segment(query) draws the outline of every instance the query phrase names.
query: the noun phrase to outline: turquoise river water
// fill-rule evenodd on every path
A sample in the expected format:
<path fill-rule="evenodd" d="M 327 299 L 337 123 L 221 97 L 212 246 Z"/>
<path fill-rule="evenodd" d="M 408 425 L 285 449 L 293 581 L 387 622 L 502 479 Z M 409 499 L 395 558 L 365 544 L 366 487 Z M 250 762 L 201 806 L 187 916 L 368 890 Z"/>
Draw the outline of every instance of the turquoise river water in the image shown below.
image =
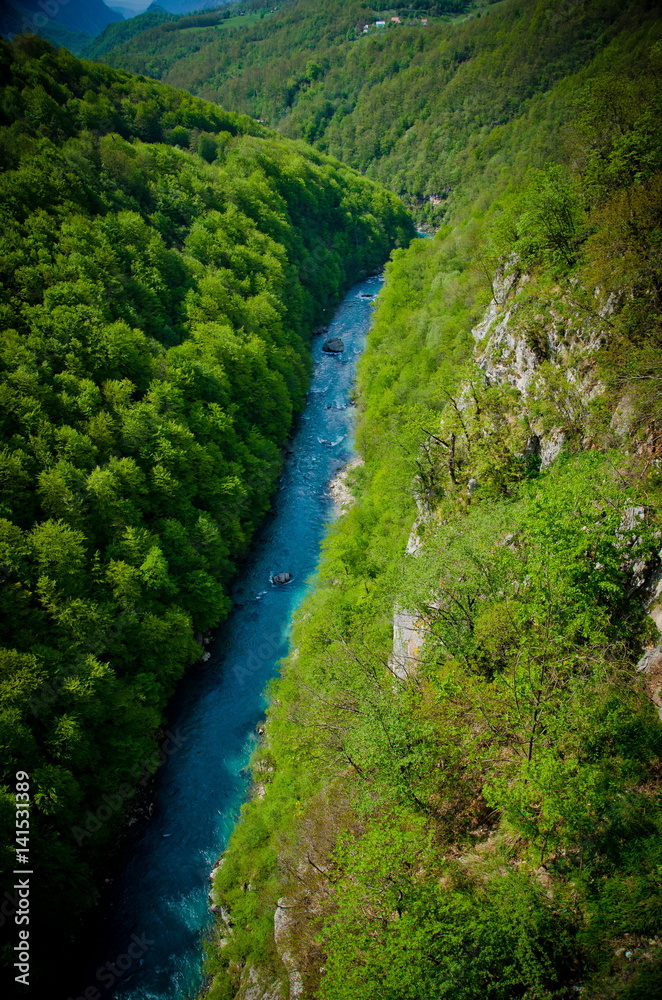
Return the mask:
<path fill-rule="evenodd" d="M 354 409 L 350 402 L 357 360 L 363 350 L 371 316 L 372 296 L 378 292 L 382 279 L 374 276 L 354 287 L 340 304 L 327 335 L 343 338 L 345 352 L 335 355 L 322 353 L 323 336 L 314 338 L 314 370 L 307 402 L 282 475 L 270 515 L 233 590 L 234 608 L 209 648 L 212 655 L 205 665 L 192 670 L 181 686 L 169 718 L 166 758 L 156 781 L 152 816 L 140 824 L 130 840 L 127 860 L 111 894 L 101 949 L 94 959 L 85 988 L 94 987 L 105 1000 L 190 1000 L 202 985 L 202 938 L 212 919 L 209 907 L 209 872 L 227 842 L 249 787 L 247 766 L 266 707 L 264 690 L 286 652 L 293 614 L 303 598 L 317 564 L 325 528 L 334 515 L 328 484 L 353 454 Z M 282 571 L 292 574 L 291 584 L 273 585 L 271 578 Z"/>

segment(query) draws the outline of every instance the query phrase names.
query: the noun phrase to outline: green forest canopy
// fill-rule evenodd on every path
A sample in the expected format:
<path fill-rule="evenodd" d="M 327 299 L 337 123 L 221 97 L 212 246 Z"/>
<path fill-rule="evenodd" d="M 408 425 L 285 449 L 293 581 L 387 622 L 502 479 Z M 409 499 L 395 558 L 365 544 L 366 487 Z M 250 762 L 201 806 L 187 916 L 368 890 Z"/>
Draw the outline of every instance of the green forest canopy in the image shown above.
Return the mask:
<path fill-rule="evenodd" d="M 102 825 L 95 818 L 98 808 L 128 782 L 132 794 L 150 759 L 165 705 L 185 667 L 201 655 L 200 633 L 218 623 L 229 610 L 228 584 L 269 504 L 281 465 L 281 448 L 304 401 L 309 377 L 309 334 L 352 282 L 381 268 L 392 247 L 406 245 L 414 230 L 398 199 L 336 161 L 268 132 L 251 120 L 150 81 L 83 61 L 30 36 L 0 46 L 0 233 L 0 422 L 0 569 L 3 587 L 0 663 L 2 875 L 14 867 L 13 775 L 18 768 L 31 774 L 33 852 L 40 858 L 40 878 L 32 899 L 42 965 L 77 926 L 95 897 L 97 880 L 127 801 Z M 57 926 L 53 927 L 52 898 L 59 899 Z"/>

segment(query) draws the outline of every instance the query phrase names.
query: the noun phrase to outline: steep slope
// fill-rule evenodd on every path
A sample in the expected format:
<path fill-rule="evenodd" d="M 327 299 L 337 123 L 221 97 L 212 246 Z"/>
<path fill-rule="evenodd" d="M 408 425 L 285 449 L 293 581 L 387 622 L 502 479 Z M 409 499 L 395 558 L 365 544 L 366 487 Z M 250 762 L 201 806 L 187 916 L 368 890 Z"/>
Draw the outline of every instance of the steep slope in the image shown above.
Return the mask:
<path fill-rule="evenodd" d="M 35 23 L 35 15 L 28 16 L 15 5 L 7 1 L 0 10 L 0 35 L 4 38 L 9 40 L 26 31 L 37 34 L 57 46 L 64 46 L 76 54 L 82 51 L 91 40 L 91 36 L 87 33 L 71 31 L 58 22 L 44 17 L 40 13 L 36 18 L 39 24 Z"/>
<path fill-rule="evenodd" d="M 349 477 L 356 501 L 330 534 L 319 578 L 294 630 L 293 650 L 273 691 L 264 740 L 253 765 L 260 793 L 248 804 L 213 882 L 219 932 L 209 948 L 210 997 L 417 1000 L 421 998 L 648 1000 L 662 991 L 660 725 L 660 635 L 647 611 L 660 621 L 662 411 L 658 386 L 662 351 L 662 202 L 661 25 L 630 8 L 626 24 L 582 71 L 530 100 L 526 115 L 502 126 L 491 170 L 460 175 L 448 212 L 454 224 L 394 255 L 360 371 L 358 444 L 364 461 Z M 555 161 L 536 171 L 525 168 L 555 136 Z"/>
<path fill-rule="evenodd" d="M 351 282 L 380 268 L 392 247 L 410 241 L 412 225 L 396 198 L 336 162 L 267 132 L 252 121 L 168 88 L 77 59 L 32 36 L 0 47 L 3 88 L 0 113 L 1 311 L 0 372 L 0 559 L 4 613 L 0 629 L 0 736 L 2 743 L 2 882 L 10 888 L 15 859 L 15 773 L 29 773 L 30 847 L 41 871 L 31 893 L 32 984 L 55 958 L 64 962 L 136 789 L 156 766 L 155 739 L 169 696 L 186 666 L 201 656 L 201 633 L 226 615 L 228 584 L 268 506 L 281 466 L 281 448 L 304 401 L 308 381 L 310 332 Z M 2 954 L 11 969 L 12 942 Z"/>
<path fill-rule="evenodd" d="M 105 55 L 114 48 L 125 44 L 136 36 L 164 23 L 174 20 L 174 16 L 166 11 L 157 9 L 147 11 L 130 19 L 112 24 L 107 27 L 94 39 L 89 41 L 84 50 L 85 58 L 102 61 Z"/>

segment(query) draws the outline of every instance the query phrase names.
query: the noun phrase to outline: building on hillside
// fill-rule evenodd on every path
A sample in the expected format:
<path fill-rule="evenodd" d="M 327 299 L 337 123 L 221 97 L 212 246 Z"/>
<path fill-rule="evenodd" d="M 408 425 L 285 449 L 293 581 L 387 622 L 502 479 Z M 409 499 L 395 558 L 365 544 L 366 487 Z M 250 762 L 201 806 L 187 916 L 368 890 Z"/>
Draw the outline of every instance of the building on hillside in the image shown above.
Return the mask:
<path fill-rule="evenodd" d="M 421 23 L 423 26 L 427 26 L 428 22 L 428 20 L 427 18 L 423 18 L 421 19 Z"/>
<path fill-rule="evenodd" d="M 377 20 L 375 23 L 376 27 L 385 27 L 387 23 L 383 20 Z"/>
<path fill-rule="evenodd" d="M 391 22 L 397 24 L 401 24 L 401 18 L 398 16 L 392 16 L 391 18 Z"/>

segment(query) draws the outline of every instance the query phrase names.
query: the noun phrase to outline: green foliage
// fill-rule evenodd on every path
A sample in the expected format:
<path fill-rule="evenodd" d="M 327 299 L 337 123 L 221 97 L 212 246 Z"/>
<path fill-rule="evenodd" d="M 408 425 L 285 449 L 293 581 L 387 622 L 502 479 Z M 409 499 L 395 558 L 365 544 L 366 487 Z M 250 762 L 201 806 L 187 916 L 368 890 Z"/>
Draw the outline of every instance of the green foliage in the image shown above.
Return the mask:
<path fill-rule="evenodd" d="M 176 16 L 162 9 L 146 10 L 140 15 L 108 25 L 104 30 L 87 44 L 82 53 L 85 58 L 92 59 L 101 59 L 114 47 L 125 44 L 137 35 L 147 31 L 151 28 L 176 20 Z"/>
<path fill-rule="evenodd" d="M 456 873 L 457 886 L 435 884 L 432 870 L 422 879 L 404 875 L 422 861 L 419 840 L 414 858 L 391 833 L 390 844 L 374 846 L 364 837 L 350 858 L 341 854 L 348 881 L 338 883 L 339 906 L 329 935 L 330 955 L 323 981 L 322 996 L 335 1000 L 348 995 L 364 1000 L 377 994 L 391 999 L 427 996 L 488 997 L 494 1000 L 516 996 L 544 998 L 558 997 L 571 974 L 570 922 L 555 912 L 540 887 L 536 887 L 524 876 L 513 871 L 489 884 L 487 891 Z M 387 891 L 376 892 L 380 866 L 387 865 Z M 397 853 L 401 884 L 391 875 L 393 847 Z"/>
<path fill-rule="evenodd" d="M 579 247 L 582 241 L 582 215 L 579 188 L 568 171 L 558 165 L 544 170 L 529 171 L 523 191 L 508 202 L 506 209 L 489 231 L 489 259 L 495 270 L 500 261 L 510 258 L 517 261 L 517 266 L 528 271 L 537 267 L 550 267 L 562 272 L 577 263 Z"/>
<path fill-rule="evenodd" d="M 10 788 L 17 767 L 33 775 L 32 834 L 42 873 L 33 903 L 35 934 L 49 926 L 53 893 L 63 907 L 54 949 L 79 926 L 122 817 L 121 807 L 104 823 L 94 820 L 98 808 L 123 785 L 136 786 L 136 761 L 148 759 L 168 699 L 185 667 L 200 655 L 200 632 L 217 624 L 229 612 L 228 584 L 269 504 L 281 465 L 281 447 L 304 403 L 309 371 L 308 335 L 352 282 L 379 269 L 392 247 L 409 241 L 412 224 L 395 198 L 338 163 L 196 98 L 89 63 L 28 36 L 0 49 L 4 79 L 0 131 L 4 170 L 0 175 L 1 249 L 0 423 L 3 442 L 0 482 L 0 565 L 7 613 L 0 628 L 3 786 Z M 11 870 L 13 857 L 5 852 L 2 870 Z"/>

